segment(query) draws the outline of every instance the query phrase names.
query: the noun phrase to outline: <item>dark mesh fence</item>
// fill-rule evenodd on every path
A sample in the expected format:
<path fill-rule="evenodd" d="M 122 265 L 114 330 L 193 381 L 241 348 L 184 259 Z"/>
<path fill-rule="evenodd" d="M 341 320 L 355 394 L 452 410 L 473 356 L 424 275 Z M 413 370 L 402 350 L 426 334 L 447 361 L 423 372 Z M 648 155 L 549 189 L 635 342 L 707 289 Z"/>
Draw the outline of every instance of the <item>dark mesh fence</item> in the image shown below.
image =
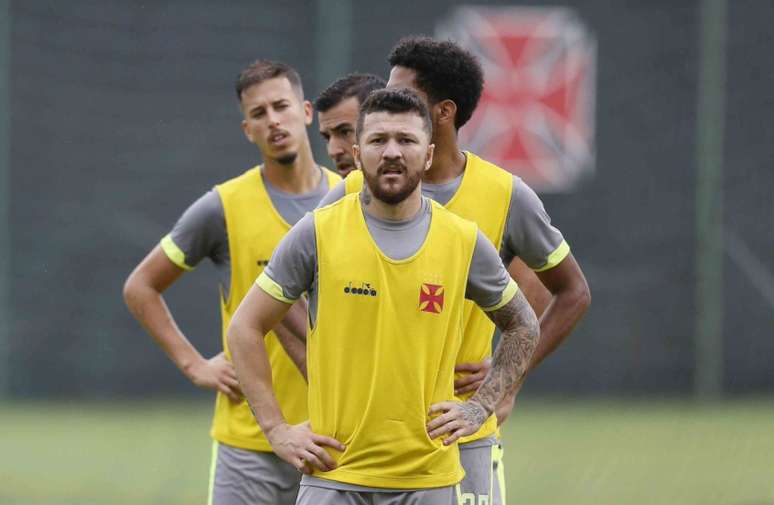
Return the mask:
<path fill-rule="evenodd" d="M 194 390 L 125 310 L 120 292 L 126 275 L 169 229 L 187 205 L 216 183 L 259 163 L 258 151 L 244 140 L 232 83 L 241 67 L 260 56 L 286 61 L 299 69 L 311 98 L 327 83 L 318 82 L 316 2 L 165 2 L 32 2 L 12 2 L 12 77 L 11 265 L 13 322 L 10 379 L 15 396 L 66 394 L 76 396 L 187 394 Z M 529 391 L 626 394 L 691 392 L 694 364 L 696 129 L 699 16 L 697 2 L 612 2 L 568 1 L 597 37 L 596 173 L 571 194 L 544 195 L 545 206 L 570 243 L 589 280 L 593 296 L 592 309 L 570 339 L 529 379 Z M 726 389 L 733 392 L 773 390 L 774 372 L 766 357 L 774 354 L 774 287 L 766 282 L 774 270 L 774 179 L 770 162 L 774 129 L 769 121 L 774 73 L 768 63 L 772 37 L 768 24 L 774 10 L 764 2 L 732 2 L 729 13 L 724 199 L 727 254 L 724 289 Z M 433 32 L 436 22 L 455 2 L 353 2 L 352 69 L 387 75 L 386 54 L 400 35 Z M 216 353 L 220 345 L 217 280 L 213 268 L 204 264 L 172 287 L 166 298 L 185 333 L 206 354 Z M 318 161 L 328 162 L 318 144 Z"/>

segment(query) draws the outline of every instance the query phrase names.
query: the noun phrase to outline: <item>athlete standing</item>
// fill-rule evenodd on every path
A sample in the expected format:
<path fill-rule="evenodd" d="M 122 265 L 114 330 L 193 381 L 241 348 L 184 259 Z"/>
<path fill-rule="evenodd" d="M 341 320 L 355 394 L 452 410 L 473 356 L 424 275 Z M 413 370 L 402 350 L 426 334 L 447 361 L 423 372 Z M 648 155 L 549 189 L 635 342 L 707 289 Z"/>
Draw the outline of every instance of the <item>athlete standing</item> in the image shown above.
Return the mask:
<path fill-rule="evenodd" d="M 263 271 L 279 241 L 305 213 L 315 208 L 322 197 L 341 178 L 318 166 L 313 159 L 307 132 L 312 120 L 312 104 L 304 100 L 301 80 L 295 70 L 285 64 L 260 59 L 242 71 L 236 83 L 236 92 L 243 115 L 242 128 L 245 137 L 260 150 L 264 163 L 235 178 L 218 185 L 195 202 L 185 211 L 173 228 L 136 268 L 125 282 L 124 296 L 129 309 L 184 374 L 196 385 L 218 391 L 211 434 L 214 440 L 212 470 L 210 478 L 210 503 L 217 505 L 250 504 L 291 504 L 295 502 L 300 476 L 296 469 L 273 454 L 271 446 L 257 424 L 241 394 L 231 361 L 225 331 L 234 312 L 257 276 Z M 220 275 L 223 352 L 208 360 L 202 357 L 177 326 L 163 299 L 163 292 L 206 257 L 213 262 Z M 282 412 L 295 423 L 307 418 L 305 381 L 278 342 L 278 334 L 285 333 L 279 326 L 277 332 L 267 331 L 266 342 Z"/>
<path fill-rule="evenodd" d="M 350 504 L 448 504 L 454 501 L 454 486 L 463 477 L 456 441 L 462 435 L 474 433 L 490 416 L 501 397 L 518 387 L 539 337 L 536 317 L 498 257 L 497 251 L 472 222 L 461 219 L 420 194 L 420 176 L 432 165 L 431 122 L 426 106 L 413 92 L 402 90 L 373 91 L 360 108 L 354 158 L 365 177 L 364 191 L 350 195 L 303 218 L 289 233 L 233 317 L 228 336 L 240 382 L 256 416 L 277 454 L 304 472 L 298 503 L 303 505 Z M 296 425 L 283 417 L 276 399 L 264 336 L 304 292 L 309 293 L 308 367 L 310 422 Z M 490 373 L 475 395 L 466 402 L 454 402 L 453 366 L 463 338 L 464 299 L 481 306 L 503 332 Z"/>
<path fill-rule="evenodd" d="M 422 176 L 422 193 L 458 215 L 477 223 L 480 229 L 499 250 L 503 265 L 511 265 L 517 257 L 531 268 L 552 296 L 540 319 L 541 339 L 530 363 L 530 369 L 534 368 L 563 341 L 588 308 L 590 296 L 586 280 L 561 233 L 552 225 L 540 199 L 521 179 L 469 152 L 461 151 L 456 135 L 473 114 L 483 88 L 483 71 L 475 57 L 455 43 L 424 37 L 407 37 L 398 42 L 388 57 L 391 68 L 388 88 L 407 87 L 417 92 L 428 104 L 433 122 L 434 159 L 431 167 Z M 461 485 L 465 502 L 505 504 L 505 483 L 503 477 L 502 448 L 497 439 L 497 425 L 506 419 L 512 408 L 515 395 L 510 395 L 497 409 L 497 419 L 491 418 L 476 435 L 465 438 L 460 446 L 463 466 L 467 476 Z M 468 398 L 487 369 L 483 365 L 491 354 L 494 326 L 480 309 L 470 302 L 466 305 L 465 329 L 466 338 L 457 360 L 457 371 L 473 373 L 469 377 L 457 376 L 460 399 Z M 363 173 L 354 171 L 321 202 L 321 206 L 334 202 L 346 193 L 359 192 L 363 186 Z M 531 279 L 522 273 L 516 280 L 527 285 Z"/>

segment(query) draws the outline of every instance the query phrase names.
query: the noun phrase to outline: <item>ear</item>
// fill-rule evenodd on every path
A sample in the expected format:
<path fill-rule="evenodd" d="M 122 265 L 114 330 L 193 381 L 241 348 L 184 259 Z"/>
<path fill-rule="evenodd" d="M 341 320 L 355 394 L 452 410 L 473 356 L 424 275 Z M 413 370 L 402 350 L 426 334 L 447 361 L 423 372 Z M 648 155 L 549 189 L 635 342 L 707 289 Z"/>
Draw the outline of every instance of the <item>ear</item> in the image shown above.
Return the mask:
<path fill-rule="evenodd" d="M 457 109 L 456 103 L 448 98 L 439 102 L 434 106 L 436 117 L 436 121 L 438 125 L 449 124 L 453 125 L 455 120 Z"/>
<path fill-rule="evenodd" d="M 352 151 L 355 164 L 357 168 L 358 169 L 362 170 L 360 156 L 360 149 L 358 144 L 353 144 L 352 147 Z"/>
<path fill-rule="evenodd" d="M 246 138 L 250 143 L 254 143 L 253 139 L 250 132 L 249 132 L 248 128 L 247 119 L 243 119 L 241 123 L 241 127 Z"/>
<path fill-rule="evenodd" d="M 303 104 L 305 125 L 309 126 L 312 124 L 314 112 L 313 106 L 309 100 L 304 100 Z"/>
<path fill-rule="evenodd" d="M 430 144 L 428 145 L 426 162 L 424 170 L 426 171 L 429 170 L 432 165 L 433 158 L 435 145 L 434 144 Z"/>

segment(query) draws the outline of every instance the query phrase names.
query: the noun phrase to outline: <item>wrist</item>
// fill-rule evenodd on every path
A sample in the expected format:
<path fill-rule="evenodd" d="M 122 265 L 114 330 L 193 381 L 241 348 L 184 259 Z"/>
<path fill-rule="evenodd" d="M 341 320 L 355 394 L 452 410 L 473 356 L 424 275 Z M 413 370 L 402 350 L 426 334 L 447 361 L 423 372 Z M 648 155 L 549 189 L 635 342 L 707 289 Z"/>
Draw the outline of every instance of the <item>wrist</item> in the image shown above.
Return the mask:
<path fill-rule="evenodd" d="M 477 394 L 467 400 L 467 403 L 477 409 L 483 417 L 484 419 L 488 419 L 494 412 L 494 406 L 490 406 L 480 400 L 480 398 L 477 398 Z"/>
<path fill-rule="evenodd" d="M 277 436 L 290 426 L 289 424 L 283 419 L 272 422 L 263 424 L 262 429 L 268 441 L 273 445 Z"/>
<path fill-rule="evenodd" d="M 202 366 L 206 360 L 200 355 L 196 356 L 187 357 L 181 360 L 178 365 L 179 368 L 186 377 L 192 380 L 194 377 L 194 371 Z"/>

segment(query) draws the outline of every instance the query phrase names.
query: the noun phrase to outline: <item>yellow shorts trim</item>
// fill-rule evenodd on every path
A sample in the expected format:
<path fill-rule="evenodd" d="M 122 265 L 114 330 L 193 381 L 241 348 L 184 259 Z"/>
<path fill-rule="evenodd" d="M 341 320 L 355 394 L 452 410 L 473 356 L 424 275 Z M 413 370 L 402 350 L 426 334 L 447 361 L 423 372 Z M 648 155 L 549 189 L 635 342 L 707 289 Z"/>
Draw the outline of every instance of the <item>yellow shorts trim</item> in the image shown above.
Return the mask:
<path fill-rule="evenodd" d="M 211 456 L 211 462 L 209 476 L 208 492 L 208 496 L 207 505 L 212 505 L 213 501 L 215 475 L 217 463 L 218 451 L 219 443 L 215 440 L 213 440 Z"/>
<path fill-rule="evenodd" d="M 492 445 L 492 458 L 493 464 L 496 468 L 496 473 L 501 501 L 502 505 L 507 503 L 504 464 L 503 460 L 504 452 L 500 444 Z"/>

